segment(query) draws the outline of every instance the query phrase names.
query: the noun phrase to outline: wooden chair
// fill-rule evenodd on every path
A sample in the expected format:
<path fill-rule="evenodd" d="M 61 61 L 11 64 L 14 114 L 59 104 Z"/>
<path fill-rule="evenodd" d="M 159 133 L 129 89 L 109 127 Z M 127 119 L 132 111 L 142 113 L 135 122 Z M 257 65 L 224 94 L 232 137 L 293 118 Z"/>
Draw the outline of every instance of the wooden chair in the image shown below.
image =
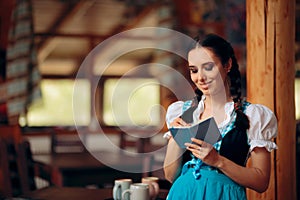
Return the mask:
<path fill-rule="evenodd" d="M 54 153 L 68 153 L 83 152 L 87 151 L 87 150 L 84 145 L 85 141 L 86 141 L 86 137 L 85 133 L 80 135 L 79 134 L 76 129 L 69 130 L 67 129 L 54 129 L 51 134 L 51 152 Z"/>
<path fill-rule="evenodd" d="M 146 172 L 146 173 L 143 174 L 144 178 L 146 176 L 154 176 L 159 178 L 159 185 L 161 189 L 170 189 L 171 185 L 171 183 L 165 179 L 163 168 L 164 157 L 166 152 L 164 146 L 165 145 L 155 145 L 150 141 L 144 148 L 144 152 L 147 153 L 155 152 L 157 153 L 152 153 L 151 156 L 149 155 L 144 162 L 148 162 L 143 165 L 149 167 Z"/>
<path fill-rule="evenodd" d="M 129 135 L 126 133 L 122 131 L 120 133 L 120 145 L 119 143 L 120 150 L 125 150 L 141 153 L 145 152 L 144 151 L 144 147 L 149 143 L 150 139 L 148 138 L 140 138 Z"/>
<path fill-rule="evenodd" d="M 22 192 L 23 193 L 37 189 L 35 181 L 35 167 L 29 142 L 27 141 L 23 141 L 18 144 L 17 152 L 19 161 L 19 166 L 23 169 L 20 169 L 21 180 Z"/>
<path fill-rule="evenodd" d="M 151 141 L 151 137 L 142 137 L 153 133 L 151 132 L 156 130 L 139 130 L 133 129 L 131 130 L 127 129 L 128 132 L 136 133 L 136 137 L 133 136 L 126 133 L 127 132 L 120 131 L 120 149 L 124 151 L 124 149 L 129 151 L 133 149 L 135 152 L 140 153 L 148 153 L 153 152 L 162 148 L 164 146 L 162 145 L 154 145 Z M 165 189 L 169 189 L 171 185 L 165 178 L 164 176 L 163 167 L 163 159 L 157 157 L 161 156 L 164 157 L 165 153 L 165 152 L 160 150 L 159 152 L 163 155 L 153 154 L 144 154 L 143 167 L 143 172 L 142 176 L 144 177 L 149 176 L 154 176 L 159 177 L 159 184 L 161 188 Z M 140 137 L 138 137 L 139 135 L 140 133 Z"/>
<path fill-rule="evenodd" d="M 0 176 L 1 174 L 0 181 L 0 192 L 2 196 L 9 197 L 17 196 L 21 194 L 22 194 L 22 189 L 20 175 L 20 170 L 17 157 L 17 152 L 14 143 L 6 141 L 0 138 Z"/>
<path fill-rule="evenodd" d="M 33 190 L 36 190 L 37 188 L 35 180 L 36 174 L 35 167 L 29 142 L 25 140 L 24 141 L 20 141 L 16 143 L 11 141 L 0 138 L 0 196 L 7 198 L 16 197 Z M 50 182 L 48 178 L 49 184 Z"/>

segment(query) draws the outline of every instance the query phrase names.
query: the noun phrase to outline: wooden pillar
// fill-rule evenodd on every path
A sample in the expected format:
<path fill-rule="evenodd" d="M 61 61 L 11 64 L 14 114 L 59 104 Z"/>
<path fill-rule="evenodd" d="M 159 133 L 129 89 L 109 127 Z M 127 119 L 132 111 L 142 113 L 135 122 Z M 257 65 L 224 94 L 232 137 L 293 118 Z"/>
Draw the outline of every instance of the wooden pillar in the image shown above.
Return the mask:
<path fill-rule="evenodd" d="M 8 43 L 8 35 L 10 26 L 11 18 L 12 11 L 14 6 L 15 2 L 14 0 L 1 0 L 0 3 L 0 14 L 1 12 L 0 19 L 0 49 L 6 50 Z"/>
<path fill-rule="evenodd" d="M 295 118 L 294 86 L 295 68 L 295 54 L 294 50 L 295 36 L 295 1 L 279 0 L 247 0 L 246 4 L 247 24 L 246 28 L 247 40 L 247 97 L 250 102 L 264 104 L 274 111 L 278 120 L 278 136 L 275 140 L 278 146 L 278 150 L 272 152 L 272 168 L 269 188 L 265 193 L 261 194 L 248 190 L 247 193 L 249 200 L 255 199 L 274 200 L 296 199 L 296 171 Z"/>

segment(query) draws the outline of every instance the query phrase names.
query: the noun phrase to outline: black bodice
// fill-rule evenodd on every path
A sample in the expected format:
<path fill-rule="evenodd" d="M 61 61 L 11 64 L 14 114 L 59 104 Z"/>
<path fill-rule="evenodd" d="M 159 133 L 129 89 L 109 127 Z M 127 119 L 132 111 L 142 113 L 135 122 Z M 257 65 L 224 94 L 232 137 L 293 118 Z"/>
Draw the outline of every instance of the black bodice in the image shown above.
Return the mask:
<path fill-rule="evenodd" d="M 237 128 L 234 128 L 228 132 L 224 137 L 222 140 L 222 142 L 219 153 L 223 156 L 238 164 L 238 165 L 245 166 L 248 155 L 249 149 L 250 147 L 248 143 L 248 139 L 246 131 L 241 131 Z"/>

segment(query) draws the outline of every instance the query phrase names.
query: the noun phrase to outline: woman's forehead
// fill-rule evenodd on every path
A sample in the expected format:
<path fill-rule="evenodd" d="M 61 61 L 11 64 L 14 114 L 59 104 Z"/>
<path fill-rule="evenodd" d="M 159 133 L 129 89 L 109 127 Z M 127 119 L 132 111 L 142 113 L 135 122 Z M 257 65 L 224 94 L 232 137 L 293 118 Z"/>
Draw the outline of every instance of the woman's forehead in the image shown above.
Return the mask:
<path fill-rule="evenodd" d="M 213 54 L 212 51 L 206 48 L 201 47 L 197 47 L 197 48 L 191 50 L 188 55 L 188 62 L 193 65 L 196 65 L 209 62 L 214 62 L 214 58 L 215 59 Z"/>

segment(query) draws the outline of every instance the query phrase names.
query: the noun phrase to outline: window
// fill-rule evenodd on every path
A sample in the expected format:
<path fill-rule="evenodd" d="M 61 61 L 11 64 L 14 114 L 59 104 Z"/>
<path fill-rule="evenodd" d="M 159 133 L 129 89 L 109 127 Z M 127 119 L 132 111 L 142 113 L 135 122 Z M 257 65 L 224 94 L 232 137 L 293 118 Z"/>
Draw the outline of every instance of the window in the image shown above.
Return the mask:
<path fill-rule="evenodd" d="M 152 78 L 123 78 L 106 78 L 103 84 L 103 96 L 102 111 L 103 124 L 110 126 L 156 126 L 160 125 L 161 121 L 160 116 L 160 87 L 159 83 L 156 79 Z"/>
<path fill-rule="evenodd" d="M 70 126 L 75 125 L 73 114 L 73 94 L 76 94 L 73 92 L 75 80 L 71 79 L 44 79 L 41 83 L 41 87 L 42 97 L 41 101 L 37 102 L 30 107 L 27 114 L 26 118 L 21 116 L 20 119 L 20 125 L 22 126 L 26 125 L 31 126 Z M 78 107 L 76 104 L 76 109 L 82 109 L 78 112 L 75 112 L 81 114 L 80 118 L 76 116 L 76 125 L 84 126 L 90 124 L 90 84 L 89 80 L 79 79 L 81 80 L 76 80 L 76 87 L 81 90 L 80 95 L 74 97 L 77 101 Z"/>

